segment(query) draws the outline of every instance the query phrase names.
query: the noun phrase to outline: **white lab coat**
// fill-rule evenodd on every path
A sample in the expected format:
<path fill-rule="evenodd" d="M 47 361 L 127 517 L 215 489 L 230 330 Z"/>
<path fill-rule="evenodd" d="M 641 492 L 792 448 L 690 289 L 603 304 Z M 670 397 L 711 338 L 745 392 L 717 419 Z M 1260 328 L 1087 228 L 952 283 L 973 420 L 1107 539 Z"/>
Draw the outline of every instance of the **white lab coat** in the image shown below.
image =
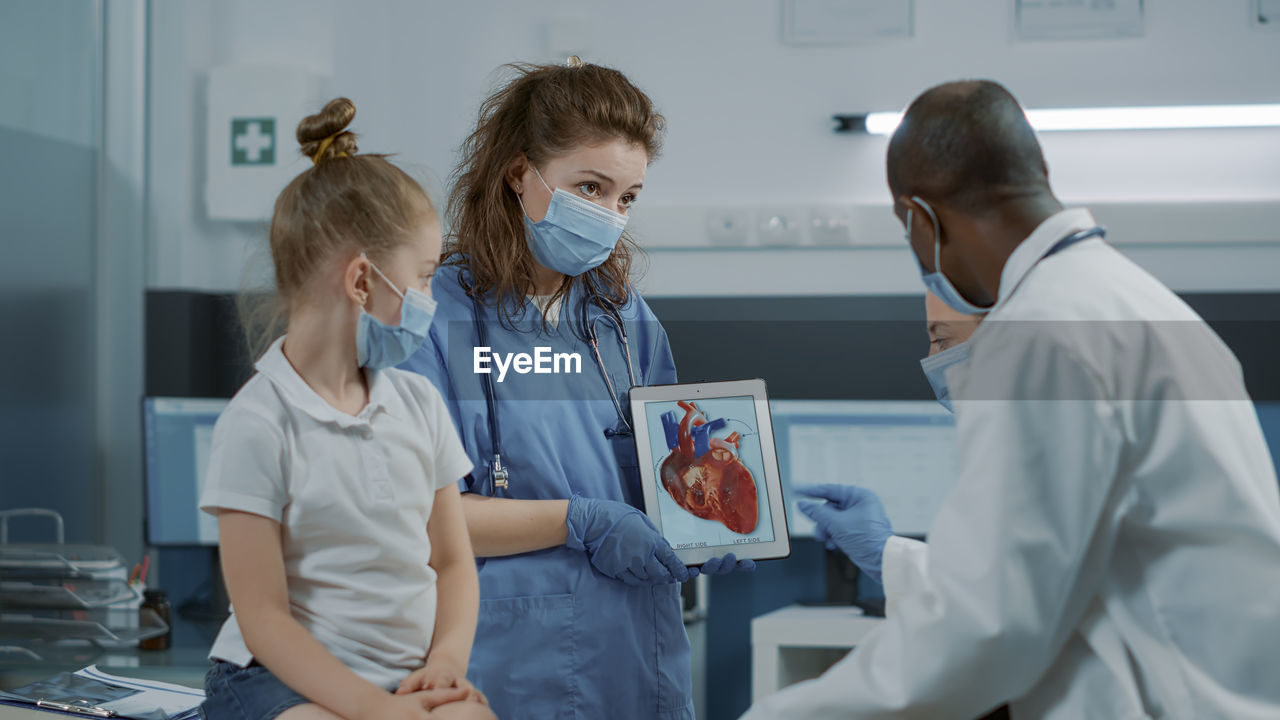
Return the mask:
<path fill-rule="evenodd" d="M 929 545 L 894 538 L 885 548 L 883 576 L 890 610 L 884 623 L 824 676 L 789 687 L 753 706 L 744 719 L 974 718 L 1007 701 L 1014 718 L 1183 718 L 1280 719 L 1280 496 L 1276 474 L 1234 356 L 1177 296 L 1100 239 L 1087 240 L 1042 260 L 1059 239 L 1095 224 L 1086 210 L 1068 210 L 1047 219 L 1010 257 L 1002 276 L 998 303 L 971 340 L 971 362 L 948 373 L 956 406 L 959 477 L 930 530 Z"/>

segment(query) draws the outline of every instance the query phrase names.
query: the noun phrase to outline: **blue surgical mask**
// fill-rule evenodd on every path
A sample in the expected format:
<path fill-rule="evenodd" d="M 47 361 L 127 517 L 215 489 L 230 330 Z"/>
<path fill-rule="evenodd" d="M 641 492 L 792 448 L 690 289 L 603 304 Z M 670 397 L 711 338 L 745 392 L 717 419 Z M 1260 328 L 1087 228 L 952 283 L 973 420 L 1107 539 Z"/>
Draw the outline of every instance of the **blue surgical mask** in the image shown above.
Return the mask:
<path fill-rule="evenodd" d="M 927 273 L 921 263 L 922 280 L 927 290 L 958 312 L 969 315 L 987 312 L 991 308 L 977 306 L 966 300 L 942 272 L 940 256 L 941 240 L 941 227 L 936 215 L 930 206 L 920 198 L 913 195 L 912 199 L 924 209 L 929 216 L 933 225 L 935 238 L 935 272 Z M 906 237 L 910 243 L 912 217 L 912 210 L 908 208 Z"/>
<path fill-rule="evenodd" d="M 964 342 L 922 359 L 920 363 L 926 377 L 932 388 L 939 403 L 950 412 L 954 410 L 946 375 L 948 369 L 968 361 L 969 357 L 969 342 Z"/>
<path fill-rule="evenodd" d="M 598 266 L 607 260 L 616 245 L 627 222 L 627 216 L 602 207 L 574 194 L 547 186 L 538 169 L 533 169 L 552 196 L 546 215 L 541 221 L 533 222 L 525 211 L 525 222 L 529 247 L 538 264 L 569 276 L 578 276 Z"/>
<path fill-rule="evenodd" d="M 371 369 L 383 369 L 399 365 L 415 353 L 426 341 L 436 308 L 437 302 L 427 294 L 409 287 L 403 293 L 371 262 L 372 269 L 402 300 L 399 326 L 386 325 L 362 309 L 357 328 L 357 357 L 359 366 Z"/>

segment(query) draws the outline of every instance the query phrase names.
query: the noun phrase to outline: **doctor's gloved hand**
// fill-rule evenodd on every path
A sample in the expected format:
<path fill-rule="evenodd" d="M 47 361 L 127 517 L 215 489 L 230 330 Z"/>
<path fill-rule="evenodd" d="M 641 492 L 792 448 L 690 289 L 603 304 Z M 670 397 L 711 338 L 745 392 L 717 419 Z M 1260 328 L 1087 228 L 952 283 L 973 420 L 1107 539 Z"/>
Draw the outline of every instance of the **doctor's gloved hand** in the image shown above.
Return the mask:
<path fill-rule="evenodd" d="M 754 572 L 756 568 L 755 561 L 748 559 L 738 561 L 734 553 L 730 552 L 723 556 L 711 558 L 698 567 L 690 568 L 690 579 L 700 574 L 705 575 L 724 575 L 737 571 Z"/>
<path fill-rule="evenodd" d="M 832 484 L 794 486 L 792 492 L 827 501 L 822 503 L 805 500 L 798 502 L 799 509 L 816 523 L 815 538 L 824 543 L 828 549 L 841 549 L 860 570 L 881 583 L 882 557 L 887 540 L 893 535 L 892 527 L 881 502 L 874 492 L 861 487 Z"/>
<path fill-rule="evenodd" d="M 571 548 L 585 551 L 594 567 L 604 575 L 632 585 L 653 585 L 674 582 L 686 582 L 690 577 L 690 572 L 646 515 L 626 503 L 602 499 L 588 498 L 575 494 L 570 499 L 566 522 L 568 533 L 566 545 Z"/>

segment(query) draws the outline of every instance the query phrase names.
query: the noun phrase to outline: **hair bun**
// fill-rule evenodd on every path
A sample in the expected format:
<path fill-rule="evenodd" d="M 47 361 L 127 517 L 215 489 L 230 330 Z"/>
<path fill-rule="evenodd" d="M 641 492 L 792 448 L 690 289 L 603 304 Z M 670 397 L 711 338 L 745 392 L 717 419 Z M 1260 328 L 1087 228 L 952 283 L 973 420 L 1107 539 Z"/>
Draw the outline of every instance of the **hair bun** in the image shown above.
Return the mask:
<path fill-rule="evenodd" d="M 308 116 L 299 123 L 295 134 L 302 154 L 312 159 L 316 164 L 342 155 L 353 156 L 357 153 L 356 134 L 345 129 L 355 117 L 356 107 L 352 101 L 343 96 L 329 101 L 319 113 Z"/>

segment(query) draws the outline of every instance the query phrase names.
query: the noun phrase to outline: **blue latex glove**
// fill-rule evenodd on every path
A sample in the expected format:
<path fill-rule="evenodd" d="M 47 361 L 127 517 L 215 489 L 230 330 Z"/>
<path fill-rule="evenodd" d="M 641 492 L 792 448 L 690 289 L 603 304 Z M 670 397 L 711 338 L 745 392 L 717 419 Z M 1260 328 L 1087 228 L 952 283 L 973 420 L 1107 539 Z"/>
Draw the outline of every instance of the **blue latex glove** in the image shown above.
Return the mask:
<path fill-rule="evenodd" d="M 881 583 L 882 557 L 887 540 L 894 534 L 879 497 L 873 492 L 862 487 L 832 484 L 796 486 L 791 489 L 794 493 L 824 500 L 824 503 L 803 500 L 797 503 L 800 510 L 816 523 L 815 538 L 831 549 L 841 549 L 860 570 L 877 582 Z"/>
<path fill-rule="evenodd" d="M 723 556 L 709 559 L 699 567 L 690 568 L 690 579 L 700 574 L 707 575 L 725 575 L 736 571 L 749 572 L 754 572 L 756 568 L 755 561 L 748 559 L 738 561 L 735 554 L 731 552 Z"/>
<path fill-rule="evenodd" d="M 631 585 L 650 585 L 688 581 L 690 572 L 645 514 L 626 503 L 602 499 L 588 498 L 575 494 L 570 499 L 566 522 L 568 535 L 565 546 L 586 552 L 593 567 L 604 575 Z"/>

